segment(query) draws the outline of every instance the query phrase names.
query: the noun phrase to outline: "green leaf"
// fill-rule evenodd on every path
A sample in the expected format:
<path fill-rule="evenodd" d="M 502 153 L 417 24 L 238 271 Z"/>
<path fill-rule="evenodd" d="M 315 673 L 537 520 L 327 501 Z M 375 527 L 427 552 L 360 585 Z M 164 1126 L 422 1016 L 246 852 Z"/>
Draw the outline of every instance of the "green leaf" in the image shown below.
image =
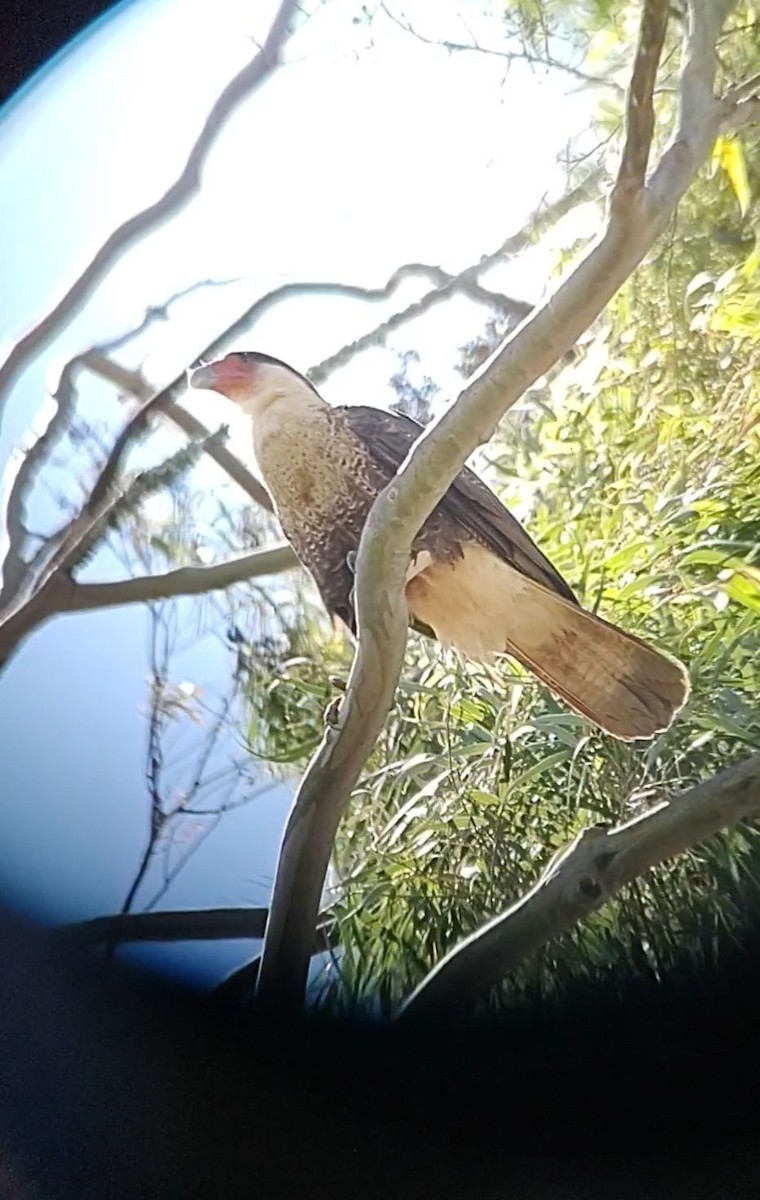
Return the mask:
<path fill-rule="evenodd" d="M 730 578 L 723 585 L 723 589 L 729 596 L 733 600 L 756 612 L 760 613 L 760 572 L 754 571 L 750 568 L 744 568 L 733 572 Z"/>
<path fill-rule="evenodd" d="M 713 153 L 713 163 L 719 165 L 726 174 L 736 197 L 741 215 L 745 216 L 748 210 L 751 199 L 751 193 L 745 158 L 741 143 L 735 135 L 718 136 Z"/>

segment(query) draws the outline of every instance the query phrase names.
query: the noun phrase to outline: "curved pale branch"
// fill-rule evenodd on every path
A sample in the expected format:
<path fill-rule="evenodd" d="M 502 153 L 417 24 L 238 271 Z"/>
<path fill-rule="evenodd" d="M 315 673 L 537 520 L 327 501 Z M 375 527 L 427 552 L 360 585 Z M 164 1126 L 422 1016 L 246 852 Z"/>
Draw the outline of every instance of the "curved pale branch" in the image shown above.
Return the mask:
<path fill-rule="evenodd" d="M 134 215 L 113 231 L 63 297 L 32 329 L 17 341 L 0 365 L 0 405 L 5 394 L 34 355 L 43 350 L 76 315 L 111 268 L 129 247 L 178 212 L 198 192 L 202 168 L 218 135 L 236 109 L 275 69 L 295 15 L 299 10 L 298 0 L 282 0 L 268 35 L 255 57 L 226 86 L 209 113 L 178 178 L 154 204 Z"/>
<path fill-rule="evenodd" d="M 403 657 L 408 617 L 404 594 L 405 575 L 414 536 L 470 455 L 490 438 L 499 420 L 525 390 L 566 354 L 636 267 L 666 226 L 677 202 L 710 150 L 723 114 L 713 95 L 716 39 L 721 27 L 714 17 L 713 0 L 692 0 L 691 21 L 685 37 L 679 112 L 675 135 L 647 186 L 621 190 L 601 240 L 558 287 L 554 294 L 513 333 L 470 381 L 455 403 L 424 431 L 392 483 L 379 495 L 368 517 L 357 556 L 355 597 L 359 640 L 336 727 L 328 730 L 302 781 L 283 840 L 264 947 L 258 992 L 261 1001 L 295 1009 L 302 1004 L 308 964 L 307 946 L 312 938 L 321 892 L 338 823 L 392 701 Z M 660 43 L 661 20 L 669 0 L 645 0 L 632 80 L 654 84 L 651 37 Z M 647 122 L 636 120 L 627 124 L 622 163 L 647 163 L 652 131 Z"/>
<path fill-rule="evenodd" d="M 122 381 L 118 376 L 120 368 L 107 356 L 137 338 L 156 320 L 168 320 L 170 307 L 178 301 L 199 290 L 226 286 L 236 280 L 199 280 L 176 292 L 161 303 L 149 307 L 138 325 L 81 355 L 76 355 L 63 367 L 53 396 L 54 412 L 46 428 L 27 449 L 13 457 L 6 466 L 0 488 L 6 491 L 5 527 L 6 545 L 2 566 L 2 582 L 0 586 L 0 605 L 6 607 L 27 580 L 30 569 L 36 566 L 35 560 L 28 561 L 22 554 L 28 537 L 25 521 L 25 510 L 37 475 L 71 421 L 76 401 L 76 378 L 82 368 L 87 367 L 120 386 Z M 138 373 L 125 372 L 131 376 L 124 388 L 144 400 L 151 394 L 151 389 Z M 208 434 L 202 429 L 192 436 L 203 438 Z M 43 558 L 46 548 L 43 544 L 37 552 Z"/>
<path fill-rule="evenodd" d="M 461 1015 L 484 990 L 510 973 L 531 955 L 599 909 L 633 879 L 713 835 L 760 811 L 760 754 L 675 797 L 616 829 L 593 828 L 586 830 L 551 862 L 534 888 L 506 912 L 492 921 L 448 953 L 406 1001 L 396 1020 Z"/>
<path fill-rule="evenodd" d="M 233 559 L 208 565 L 186 566 L 165 573 L 110 582 L 78 583 L 67 577 L 66 585 L 57 590 L 56 611 L 60 613 L 82 611 L 205 593 L 226 588 L 243 581 L 284 572 L 300 564 L 288 542 L 271 547 L 260 549 Z"/>
<path fill-rule="evenodd" d="M 517 322 L 533 311 L 531 304 L 481 287 L 478 275 L 503 259 L 516 255 L 577 205 L 589 199 L 602 174 L 598 167 L 558 200 L 541 208 L 523 227 L 474 264 L 453 276 L 436 265 L 412 262 L 399 266 L 383 285 L 375 288 L 329 281 L 305 281 L 283 284 L 257 299 L 240 317 L 207 345 L 198 358 L 211 358 L 221 352 L 234 339 L 242 336 L 269 310 L 291 299 L 307 296 L 341 296 L 375 304 L 389 299 L 405 280 L 421 278 L 431 280 L 435 286 L 416 302 L 308 371 L 316 383 L 394 330 L 456 294 L 464 294 L 478 302 L 510 312 Z M 99 505 L 113 485 L 130 444 L 143 433 L 151 416 L 162 414 L 194 440 L 207 439 L 208 431 L 200 421 L 176 402 L 175 397 L 185 386 L 185 372 L 156 392 L 139 370 L 129 369 L 107 354 L 124 338 L 105 347 L 93 348 L 71 360 L 63 369 L 54 397 L 57 407 L 48 428 L 27 452 L 10 487 L 7 513 L 8 551 L 3 568 L 2 599 L 6 602 L 15 596 L 29 566 L 19 552 L 25 536 L 22 519 L 24 502 L 35 474 L 53 442 L 65 426 L 74 406 L 74 376 L 83 367 L 138 399 L 142 406 L 123 427 L 100 473 L 87 504 L 91 511 Z M 271 512 L 272 501 L 261 483 L 230 450 L 220 443 L 210 443 L 207 452 L 258 505 Z"/>
<path fill-rule="evenodd" d="M 299 564 L 290 544 L 282 543 L 225 562 L 203 566 L 188 566 L 157 575 L 110 582 L 79 584 L 72 579 L 68 571 L 66 558 L 50 573 L 37 593 L 11 613 L 0 624 L 0 672 L 10 660 L 28 636 L 51 618 L 61 614 L 170 598 L 183 595 L 195 595 L 231 586 L 235 583 L 288 570 Z"/>
<path fill-rule="evenodd" d="M 385 574 L 395 528 L 389 524 L 375 532 L 375 555 L 367 558 L 365 533 L 359 555 L 364 558 L 356 582 L 357 612 L 361 614 L 360 633 L 344 699 L 339 708 L 336 727 L 329 727 L 299 786 L 285 829 L 277 870 L 258 981 L 258 1000 L 281 1011 L 302 1005 L 310 954 L 324 881 L 338 824 L 352 789 L 373 746 L 394 695 L 406 643 L 408 612 L 400 582 L 409 559 L 402 548 L 396 555 L 396 566 L 400 573 L 399 586 L 391 591 Z"/>

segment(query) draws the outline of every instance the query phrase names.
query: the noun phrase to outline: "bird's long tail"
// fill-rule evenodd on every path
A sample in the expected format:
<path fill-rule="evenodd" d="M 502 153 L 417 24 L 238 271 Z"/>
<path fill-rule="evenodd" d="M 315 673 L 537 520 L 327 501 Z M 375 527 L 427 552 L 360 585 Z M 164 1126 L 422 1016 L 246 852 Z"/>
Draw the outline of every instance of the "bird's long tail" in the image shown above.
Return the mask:
<path fill-rule="evenodd" d="M 434 629 L 439 640 L 476 659 L 487 659 L 502 651 L 514 657 L 578 712 L 615 737 L 625 740 L 648 738 L 667 728 L 688 697 L 690 680 L 682 664 L 604 620 L 579 607 L 478 548 L 455 567 L 436 566 L 416 577 L 406 591 L 413 614 Z"/>
<path fill-rule="evenodd" d="M 530 623 L 514 630 L 506 645 L 506 650 L 571 706 L 605 731 L 622 740 L 649 738 L 668 728 L 689 696 L 689 680 L 683 665 L 630 634 L 547 591 L 536 603 L 552 616 L 553 626 L 548 639 L 536 640 L 532 635 Z"/>

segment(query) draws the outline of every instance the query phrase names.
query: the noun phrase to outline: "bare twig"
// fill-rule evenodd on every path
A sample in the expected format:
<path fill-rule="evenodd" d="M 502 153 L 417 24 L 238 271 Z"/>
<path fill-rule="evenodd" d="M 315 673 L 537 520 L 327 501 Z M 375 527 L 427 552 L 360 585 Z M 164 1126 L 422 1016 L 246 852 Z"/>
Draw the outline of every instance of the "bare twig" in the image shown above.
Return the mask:
<path fill-rule="evenodd" d="M 48 545 L 49 553 L 46 561 L 37 564 L 34 591 L 6 611 L 0 626 L 0 671 L 29 635 L 52 617 L 59 614 L 202 593 L 230 586 L 237 582 L 283 571 L 299 564 L 290 546 L 285 543 L 256 551 L 229 561 L 205 566 L 188 566 L 158 575 L 103 583 L 79 584 L 72 578 L 71 571 L 82 556 L 82 547 L 92 540 L 122 496 L 117 494 L 105 499 L 94 513 L 79 516 L 64 529 L 60 537 Z"/>
<path fill-rule="evenodd" d="M 197 281 L 178 290 L 161 302 L 147 307 L 140 322 L 120 335 L 110 339 L 98 348 L 104 353 L 113 353 L 137 339 L 157 321 L 167 322 L 170 318 L 169 311 L 174 304 L 199 291 L 210 289 L 226 287 L 234 283 L 241 282 L 241 277 L 232 277 L 227 279 L 215 279 L 209 278 Z"/>
<path fill-rule="evenodd" d="M 534 214 L 525 225 L 477 263 L 453 276 L 436 265 L 411 262 L 398 267 L 383 285 L 373 288 L 327 281 L 307 281 L 284 284 L 261 297 L 202 351 L 199 360 L 214 356 L 247 331 L 270 309 L 294 297 L 338 295 L 372 303 L 390 299 L 401 283 L 418 277 L 432 280 L 436 286 L 423 297 L 315 367 L 308 373 L 317 383 L 368 346 L 378 342 L 395 329 L 459 293 L 522 320 L 533 308 L 524 301 L 482 288 L 477 276 L 504 258 L 517 254 L 576 206 L 589 198 L 602 173 L 597 168 L 557 201 Z M 86 368 L 139 400 L 141 408 L 127 421 L 105 461 L 86 506 L 91 513 L 103 503 L 114 483 L 129 447 L 144 432 L 152 416 L 164 415 L 194 440 L 207 439 L 208 431 L 202 423 L 175 401 L 176 394 L 185 388 L 185 371 L 156 393 L 140 371 L 122 366 L 109 353 L 123 338 L 104 347 L 95 347 L 71 360 L 63 370 L 55 394 L 57 409 L 47 429 L 27 453 L 18 470 L 9 494 L 8 509 L 9 544 L 1 596 L 6 605 L 16 594 L 30 567 L 20 553 L 26 533 L 23 524 L 23 506 L 34 478 L 49 449 L 69 421 L 75 401 L 74 382 L 79 369 Z M 272 502 L 264 487 L 236 456 L 221 443 L 211 443 L 207 452 L 258 505 L 271 512 Z M 57 544 L 71 528 L 71 522 L 55 535 Z M 185 293 L 179 293 L 151 314 L 160 311 Z"/>
<path fill-rule="evenodd" d="M 677 202 L 708 153 L 721 119 L 720 105 L 712 97 L 715 68 L 714 48 L 721 25 L 714 18 L 713 0 L 692 0 L 692 20 L 686 35 L 676 133 L 647 186 L 620 190 L 602 237 L 549 298 L 499 348 L 469 382 L 455 403 L 425 430 L 390 485 L 379 495 L 367 519 L 357 556 L 355 595 L 358 641 L 346 692 L 334 727 L 329 728 L 302 781 L 283 839 L 259 979 L 259 999 L 283 1007 L 299 1008 L 303 1000 L 310 944 L 329 858 L 339 820 L 392 701 L 401 666 L 407 631 L 408 613 L 403 590 L 413 538 L 471 453 L 490 438 L 499 420 L 526 390 L 568 352 L 643 258 L 665 227 Z M 636 143 L 635 163 L 646 162 L 651 134 L 638 120 L 626 132 L 626 143 Z M 650 63 L 643 75 L 653 87 L 656 64 Z M 644 6 L 647 21 L 658 4 L 653 0 Z M 640 92 L 641 104 L 652 100 Z"/>
<path fill-rule="evenodd" d="M 242 664 L 239 658 L 226 693 L 215 711 L 208 710 L 213 718 L 205 731 L 202 745 L 194 761 L 190 778 L 176 802 L 171 798 L 165 775 L 166 756 L 165 742 L 175 711 L 168 685 L 170 659 L 177 627 L 175 610 L 166 611 L 161 605 L 151 605 L 151 700 L 145 771 L 150 803 L 148 838 L 121 910 L 121 917 L 130 912 L 155 857 L 161 850 L 164 867 L 161 885 L 143 907 L 147 912 L 161 899 L 177 876 L 230 808 L 240 779 L 239 772 L 232 768 L 218 772 L 209 780 L 209 766 L 239 691 L 242 677 Z M 172 842 L 168 835 L 182 819 L 190 815 L 205 819 L 199 836 L 192 839 L 190 846 L 170 865 Z M 231 789 L 220 803 L 211 807 L 198 798 L 202 790 L 207 791 L 210 782 L 227 781 L 231 776 L 233 781 Z M 117 923 L 112 927 L 107 946 L 109 955 L 113 953 L 118 940 L 119 928 Z M 264 786 L 253 790 L 247 797 L 248 802 L 272 786 L 267 782 Z"/>
<path fill-rule="evenodd" d="M 721 125 L 721 133 L 735 132 L 748 125 L 756 123 L 760 120 L 760 96 L 753 96 L 735 106 L 733 110 L 728 113 Z"/>
<path fill-rule="evenodd" d="M 389 334 L 426 313 L 455 294 L 463 294 L 514 316 L 516 321 L 522 320 L 533 310 L 533 306 L 515 298 L 489 293 L 487 299 L 477 282 L 481 274 L 500 262 L 517 255 L 536 242 L 540 236 L 575 208 L 591 199 L 603 176 L 602 168 L 596 167 L 589 171 L 579 183 L 556 201 L 541 208 L 516 232 L 510 235 L 494 250 L 482 256 L 478 262 L 454 275 L 449 275 L 437 268 L 438 282 L 434 288 L 415 301 L 311 368 L 307 374 L 314 383 L 321 383 L 334 371 L 344 366 L 362 351 L 382 343 Z M 429 274 L 433 268 L 425 267 Z M 400 270 L 410 270 L 411 265 Z"/>
<path fill-rule="evenodd" d="M 51 419 L 44 430 L 21 456 L 14 476 L 9 481 L 5 518 L 7 542 L 2 567 L 2 583 L 0 587 L 0 606 L 5 607 L 16 597 L 25 580 L 29 566 L 22 553 L 27 536 L 24 518 L 26 502 L 38 473 L 53 447 L 71 419 L 76 399 L 75 384 L 76 375 L 81 365 L 78 358 L 74 358 L 63 368 L 53 396 L 56 407 Z"/>
<path fill-rule="evenodd" d="M 164 763 L 162 740 L 163 714 L 160 703 L 162 687 L 167 679 L 169 658 L 169 639 L 165 623 L 161 621 L 158 608 L 151 610 L 151 700 L 145 774 L 150 800 L 147 841 L 118 916 L 123 917 L 129 913 L 146 876 L 169 817 L 164 810 L 162 791 L 162 779 Z M 113 924 L 107 944 L 107 954 L 111 958 L 117 946 L 117 926 Z M 164 636 L 159 639 L 159 626 Z"/>
<path fill-rule="evenodd" d="M 209 565 L 185 566 L 165 573 L 110 582 L 78 583 L 70 579 L 60 590 L 56 609 L 58 613 L 83 611 L 190 595 L 197 595 L 226 588 L 243 581 L 283 572 L 299 565 L 297 557 L 288 542 L 271 547 L 263 548 L 230 560 Z"/>
<path fill-rule="evenodd" d="M 551 862 L 534 888 L 510 909 L 479 930 L 444 957 L 406 1001 L 397 1020 L 460 1016 L 476 998 L 547 944 L 603 906 L 629 882 L 656 866 L 760 810 L 760 754 L 675 797 L 616 829 L 589 828 Z"/>
<path fill-rule="evenodd" d="M 485 289 L 477 281 L 476 274 L 502 255 L 498 250 L 494 255 L 486 256 L 477 266 L 452 277 L 438 267 L 421 263 L 409 263 L 397 268 L 383 286 L 375 288 L 332 282 L 310 281 L 285 284 L 261 297 L 229 327 L 209 344 L 198 357 L 200 361 L 212 357 L 247 330 L 271 308 L 293 297 L 334 295 L 373 302 L 389 299 L 401 283 L 412 278 L 423 277 L 435 279 L 440 287 L 418 304 L 418 315 L 437 302 L 459 292 L 469 295 L 479 302 L 513 310 L 516 316 L 523 316 L 531 307 L 524 302 Z M 174 395 L 185 386 L 186 375 L 184 371 L 156 394 L 140 373 L 121 366 L 96 349 L 80 355 L 80 362 L 94 372 L 142 400 L 142 406 L 128 421 L 117 438 L 90 496 L 89 507 L 98 506 L 113 485 L 130 444 L 143 433 L 150 418 L 159 414 L 166 415 L 181 429 L 195 439 L 203 438 L 208 432 L 199 420 L 175 403 Z M 214 448 L 213 457 L 260 506 L 272 512 L 272 503 L 265 489 L 233 454 L 220 445 Z M 579 186 L 550 210 L 562 216 L 582 194 Z M 324 364 L 314 369 L 324 378 Z M 350 356 L 352 349 L 344 349 L 341 354 Z M 403 320 L 411 319 L 407 308 Z"/>
<path fill-rule="evenodd" d="M 759 72 L 727 90 L 722 99 L 724 104 L 731 106 L 735 105 L 749 98 L 756 96 L 760 90 L 760 74 Z"/>
<path fill-rule="evenodd" d="M 614 81 L 606 78 L 589 74 L 571 65 L 550 57 L 543 57 L 533 54 L 524 48 L 515 51 L 484 46 L 478 42 L 462 43 L 445 39 L 429 38 L 418 31 L 407 19 L 392 12 L 384 2 L 379 6 L 389 19 L 400 28 L 424 44 L 444 49 L 452 53 L 472 52 L 495 57 L 511 63 L 521 61 L 527 64 L 561 72 L 588 86 L 603 87 L 622 94 L 624 89 Z"/>
<path fill-rule="evenodd" d="M 145 428 L 149 414 L 163 414 L 192 439 L 200 441 L 208 437 L 209 432 L 201 422 L 172 400 L 175 389 L 184 382 L 185 376 L 181 376 L 157 395 L 139 371 L 126 368 L 96 349 L 81 355 L 81 362 L 92 372 L 140 400 L 143 406 L 124 427 L 107 460 L 90 498 L 91 505 L 111 487 L 131 441 L 138 437 Z M 254 502 L 270 513 L 273 509 L 271 498 L 261 483 L 235 455 L 222 444 L 212 444 L 207 452 L 249 496 Z M 144 411 L 150 404 L 150 411 Z"/>
<path fill-rule="evenodd" d="M 721 132 L 729 132 L 737 130 L 760 119 L 760 73 L 748 78 L 725 92 L 721 102 L 724 112 L 723 120 L 721 126 Z"/>
<path fill-rule="evenodd" d="M 0 587 L 0 605 L 7 607 L 29 575 L 29 569 L 39 564 L 25 559 L 22 552 L 28 536 L 24 521 L 24 512 L 36 478 L 54 446 L 70 424 L 75 409 L 77 376 L 86 366 L 145 402 L 153 392 L 138 372 L 127 372 L 107 356 L 137 338 L 156 320 L 168 319 L 169 310 L 174 303 L 201 289 L 225 286 L 233 280 L 209 280 L 197 282 L 175 293 L 160 304 L 149 307 L 138 325 L 83 354 L 77 355 L 62 368 L 52 399 L 55 406 L 53 414 L 44 430 L 26 450 L 17 452 L 16 466 L 11 459 L 4 481 L 7 491 L 5 520 L 7 544 L 2 566 L 2 583 Z M 191 435 L 201 439 L 205 434 L 201 427 Z M 44 543 L 38 552 L 40 559 L 44 558 L 46 549 Z M 61 529 L 52 539 L 61 537 Z"/>
<path fill-rule="evenodd" d="M 297 0 L 282 0 L 267 37 L 256 56 L 226 86 L 211 109 L 178 177 L 165 193 L 149 207 L 134 215 L 113 231 L 63 297 L 32 329 L 17 341 L 0 365 L 0 405 L 4 395 L 33 356 L 50 344 L 53 339 L 78 312 L 110 269 L 130 246 L 178 212 L 196 193 L 200 185 L 201 171 L 218 135 L 236 109 L 275 69 L 294 17 L 299 8 Z"/>
<path fill-rule="evenodd" d="M 175 424 L 193 437 L 203 436 L 207 432 L 201 422 L 175 403 L 174 397 L 186 384 L 186 372 L 182 373 L 158 392 L 153 391 L 139 372 L 131 371 L 112 362 L 96 351 L 90 351 L 81 358 L 92 370 L 134 394 L 142 403 L 120 432 L 102 469 L 88 501 L 88 509 L 93 509 L 100 504 L 113 486 L 128 449 L 145 430 L 151 418 L 160 414 L 169 416 Z M 377 301 L 388 298 L 403 280 L 421 275 L 439 277 L 445 274 L 439 268 L 413 263 L 397 268 L 384 287 L 374 289 L 332 282 L 301 282 L 282 285 L 261 297 L 232 324 L 210 343 L 199 356 L 200 360 L 212 357 L 227 345 L 232 339 L 251 327 L 266 311 L 287 299 L 307 295 L 341 295 L 364 300 Z M 272 504 L 267 492 L 254 476 L 223 446 L 213 456 L 259 505 L 272 512 Z"/>

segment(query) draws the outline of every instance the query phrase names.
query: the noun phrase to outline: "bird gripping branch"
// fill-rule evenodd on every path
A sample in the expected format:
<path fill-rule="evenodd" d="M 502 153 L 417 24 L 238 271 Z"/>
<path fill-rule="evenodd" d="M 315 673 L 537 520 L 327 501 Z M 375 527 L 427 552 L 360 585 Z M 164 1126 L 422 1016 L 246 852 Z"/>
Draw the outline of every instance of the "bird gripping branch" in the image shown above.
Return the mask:
<path fill-rule="evenodd" d="M 609 734 L 623 740 L 649 738 L 668 727 L 688 697 L 689 679 L 682 664 L 581 607 L 570 588 L 515 518 L 476 474 L 464 467 L 421 528 L 413 544 L 405 595 L 413 626 L 474 659 L 488 662 L 501 653 L 512 656 L 573 708 Z M 355 633 L 352 566 L 366 519 L 375 497 L 392 480 L 423 428 L 407 416 L 361 406 L 331 407 L 304 376 L 283 362 L 263 353 L 237 352 L 194 370 L 190 386 L 221 392 L 252 418 L 254 451 L 286 537 L 313 576 L 328 611 Z"/>

